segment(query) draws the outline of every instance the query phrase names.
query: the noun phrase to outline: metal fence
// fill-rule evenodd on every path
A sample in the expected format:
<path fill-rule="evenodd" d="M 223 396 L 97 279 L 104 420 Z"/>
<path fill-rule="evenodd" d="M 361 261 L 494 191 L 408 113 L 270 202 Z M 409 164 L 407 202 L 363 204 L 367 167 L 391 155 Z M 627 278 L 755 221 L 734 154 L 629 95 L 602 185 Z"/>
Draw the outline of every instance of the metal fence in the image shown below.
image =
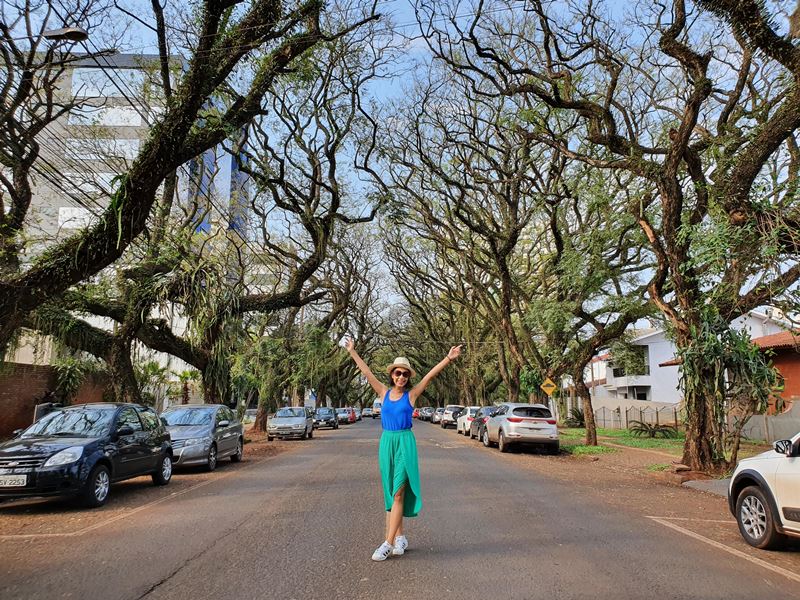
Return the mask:
<path fill-rule="evenodd" d="M 660 424 L 678 426 L 682 423 L 682 416 L 677 407 L 633 407 L 610 409 L 606 407 L 602 407 L 594 411 L 595 420 L 597 427 L 616 429 L 628 429 L 631 422 L 636 421 L 653 424 Z"/>

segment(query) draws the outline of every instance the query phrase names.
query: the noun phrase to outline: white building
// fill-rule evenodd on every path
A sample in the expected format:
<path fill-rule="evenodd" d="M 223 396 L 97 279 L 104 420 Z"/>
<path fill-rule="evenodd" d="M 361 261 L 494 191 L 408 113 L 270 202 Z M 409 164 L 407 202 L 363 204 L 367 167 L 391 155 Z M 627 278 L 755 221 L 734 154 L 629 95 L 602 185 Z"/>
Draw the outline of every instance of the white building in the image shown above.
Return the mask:
<path fill-rule="evenodd" d="M 642 347 L 645 368 L 642 373 L 626 373 L 624 369 L 614 365 L 613 357 L 608 352 L 596 356 L 586 371 L 585 382 L 592 392 L 593 403 L 595 407 L 607 405 L 614 407 L 642 402 L 649 402 L 669 404 L 678 404 L 682 399 L 679 387 L 679 369 L 673 360 L 676 356 L 676 348 L 673 342 L 668 339 L 663 329 L 642 331 L 630 341 L 631 345 Z M 752 311 L 734 320 L 731 325 L 737 330 L 748 330 L 752 339 L 781 332 L 791 328 L 790 324 L 782 319 L 775 311 L 769 309 L 764 312 Z"/>

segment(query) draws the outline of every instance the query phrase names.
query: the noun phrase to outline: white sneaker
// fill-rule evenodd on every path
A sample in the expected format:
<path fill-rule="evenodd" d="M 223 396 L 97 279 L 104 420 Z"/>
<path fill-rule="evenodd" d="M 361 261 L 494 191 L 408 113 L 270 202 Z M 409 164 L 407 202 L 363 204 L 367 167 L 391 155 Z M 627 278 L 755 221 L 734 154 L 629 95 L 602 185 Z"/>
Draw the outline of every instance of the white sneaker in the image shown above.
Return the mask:
<path fill-rule="evenodd" d="M 383 561 L 387 559 L 393 550 L 393 546 L 387 542 L 385 540 L 374 552 L 372 556 L 372 561 Z"/>
<path fill-rule="evenodd" d="M 397 536 L 394 541 L 394 547 L 391 553 L 396 556 L 403 555 L 405 551 L 408 547 L 408 539 L 404 536 Z"/>

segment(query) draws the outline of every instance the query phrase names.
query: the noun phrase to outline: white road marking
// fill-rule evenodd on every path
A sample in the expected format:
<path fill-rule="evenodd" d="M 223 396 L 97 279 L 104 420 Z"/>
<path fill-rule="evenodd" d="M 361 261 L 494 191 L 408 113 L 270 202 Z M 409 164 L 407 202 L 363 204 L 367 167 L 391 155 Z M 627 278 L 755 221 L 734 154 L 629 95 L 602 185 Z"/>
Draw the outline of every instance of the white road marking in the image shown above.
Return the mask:
<path fill-rule="evenodd" d="M 731 524 L 735 525 L 736 523 L 734 519 L 726 520 L 702 519 L 694 518 L 672 517 L 664 517 L 648 516 L 646 517 L 655 520 L 661 519 L 665 520 L 674 521 L 688 521 L 699 522 L 718 523 Z"/>
<path fill-rule="evenodd" d="M 37 539 L 54 538 L 62 538 L 77 537 L 128 517 L 132 515 L 182 495 L 209 484 L 228 477 L 236 473 L 250 468 L 272 457 L 266 457 L 235 471 L 230 471 L 214 478 L 197 484 L 181 491 L 172 493 L 162 498 L 150 502 L 128 511 L 73 532 L 61 533 L 21 534 L 0 535 L 0 541 L 9 540 Z"/>
<path fill-rule="evenodd" d="M 751 556 L 743 552 L 708 538 L 670 522 L 663 518 L 648 516 L 648 518 L 660 524 L 693 538 L 706 543 L 728 553 L 748 561 L 789 579 L 796 582 L 800 583 L 800 575 L 786 569 L 779 567 L 760 559 Z"/>

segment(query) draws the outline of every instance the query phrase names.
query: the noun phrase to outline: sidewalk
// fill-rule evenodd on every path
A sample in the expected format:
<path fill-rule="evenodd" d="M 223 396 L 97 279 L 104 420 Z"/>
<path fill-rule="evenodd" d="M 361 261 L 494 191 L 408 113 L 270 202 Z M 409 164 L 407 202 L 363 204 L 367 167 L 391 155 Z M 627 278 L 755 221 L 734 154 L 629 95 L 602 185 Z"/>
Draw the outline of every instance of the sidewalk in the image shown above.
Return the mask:
<path fill-rule="evenodd" d="M 684 482 L 682 485 L 688 487 L 715 494 L 727 498 L 728 490 L 730 483 L 730 478 L 723 479 L 693 480 Z"/>

